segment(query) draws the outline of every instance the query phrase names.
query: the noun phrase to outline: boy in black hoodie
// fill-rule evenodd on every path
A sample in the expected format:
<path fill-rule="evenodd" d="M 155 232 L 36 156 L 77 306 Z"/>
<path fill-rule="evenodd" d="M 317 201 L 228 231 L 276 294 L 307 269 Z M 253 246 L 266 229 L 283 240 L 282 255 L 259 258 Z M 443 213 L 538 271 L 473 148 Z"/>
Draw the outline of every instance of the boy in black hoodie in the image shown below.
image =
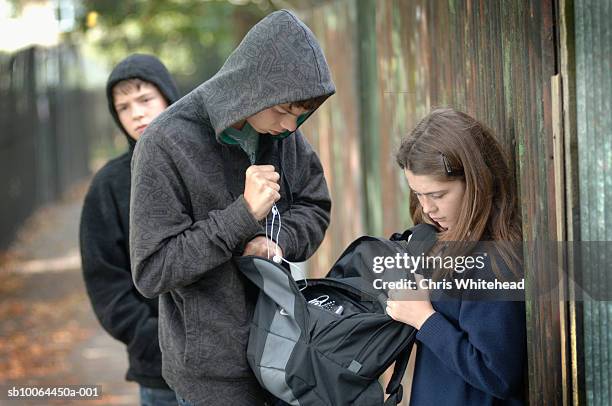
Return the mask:
<path fill-rule="evenodd" d="M 161 355 L 158 338 L 158 299 L 146 299 L 134 287 L 130 269 L 129 246 L 129 211 L 131 176 L 130 163 L 136 142 L 149 123 L 178 98 L 178 91 L 167 69 L 157 58 L 149 55 L 134 54 L 121 61 L 110 74 L 106 88 L 109 108 L 112 116 L 127 138 L 130 149 L 119 157 L 110 161 L 95 175 L 84 202 L 80 228 L 80 243 L 85 284 L 95 313 L 105 330 L 115 338 L 126 344 L 129 357 L 129 368 L 125 379 L 139 383 L 141 405 L 177 405 L 176 397 L 161 375 Z"/>

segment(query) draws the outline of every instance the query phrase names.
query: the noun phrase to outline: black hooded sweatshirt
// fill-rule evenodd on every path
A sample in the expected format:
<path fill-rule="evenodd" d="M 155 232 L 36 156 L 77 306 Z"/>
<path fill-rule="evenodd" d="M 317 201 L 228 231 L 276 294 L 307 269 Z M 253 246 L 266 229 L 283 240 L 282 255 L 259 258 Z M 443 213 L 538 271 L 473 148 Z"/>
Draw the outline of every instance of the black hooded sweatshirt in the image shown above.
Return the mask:
<path fill-rule="evenodd" d="M 80 245 L 84 278 L 88 294 L 96 315 L 105 330 L 116 339 L 126 344 L 129 357 L 129 368 L 126 375 L 126 380 L 135 381 L 145 387 L 169 388 L 161 375 L 161 355 L 158 338 L 158 299 L 146 299 L 134 287 L 130 269 L 129 244 L 129 213 L 131 178 L 130 164 L 136 141 L 130 137 L 119 121 L 113 102 L 112 89 L 119 81 L 135 78 L 154 84 L 170 105 L 178 99 L 178 91 L 168 71 L 158 59 L 150 55 L 134 54 L 121 61 L 110 74 L 106 88 L 109 109 L 114 120 L 127 137 L 129 148 L 126 153 L 110 161 L 95 175 L 85 199 L 80 226 Z"/>

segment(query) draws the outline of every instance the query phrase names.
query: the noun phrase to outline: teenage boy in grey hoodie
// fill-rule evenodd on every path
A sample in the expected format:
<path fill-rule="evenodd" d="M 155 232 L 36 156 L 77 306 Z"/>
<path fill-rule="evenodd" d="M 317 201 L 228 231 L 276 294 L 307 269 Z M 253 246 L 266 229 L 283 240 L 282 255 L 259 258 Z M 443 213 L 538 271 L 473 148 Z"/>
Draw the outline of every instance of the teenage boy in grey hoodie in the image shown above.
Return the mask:
<path fill-rule="evenodd" d="M 231 259 L 241 255 L 280 256 L 291 261 L 303 261 L 312 255 L 322 240 L 328 224 L 331 204 L 320 161 L 297 127 L 335 90 L 323 53 L 312 32 L 293 13 L 283 10 L 269 15 L 253 27 L 217 74 L 166 110 L 148 128 L 136 147 L 132 163 L 132 183 L 130 219 L 130 248 L 135 286 L 147 297 L 159 297 L 160 342 L 163 358 L 163 376 L 176 393 L 181 404 L 213 405 L 262 405 L 266 396 L 247 364 L 246 347 L 254 302 L 244 278 Z M 271 209 L 275 203 L 282 219 L 282 227 L 278 239 L 267 240 L 264 228 L 272 219 Z"/>

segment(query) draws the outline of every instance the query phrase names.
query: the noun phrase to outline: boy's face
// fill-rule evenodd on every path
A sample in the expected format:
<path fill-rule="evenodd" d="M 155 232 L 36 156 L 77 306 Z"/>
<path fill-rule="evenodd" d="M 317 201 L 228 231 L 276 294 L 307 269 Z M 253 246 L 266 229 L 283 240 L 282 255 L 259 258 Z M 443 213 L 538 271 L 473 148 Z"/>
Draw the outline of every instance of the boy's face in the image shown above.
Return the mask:
<path fill-rule="evenodd" d="M 166 109 L 167 103 L 165 99 L 155 85 L 145 82 L 141 82 L 138 86 L 132 85 L 113 90 L 114 106 L 120 122 L 131 138 L 138 140 L 150 122 Z"/>
<path fill-rule="evenodd" d="M 259 112 L 247 118 L 246 121 L 259 133 L 263 134 L 278 135 L 287 131 L 292 132 L 296 130 L 298 117 L 309 111 L 303 108 L 294 106 L 290 109 L 290 103 L 286 103 L 277 105 Z"/>

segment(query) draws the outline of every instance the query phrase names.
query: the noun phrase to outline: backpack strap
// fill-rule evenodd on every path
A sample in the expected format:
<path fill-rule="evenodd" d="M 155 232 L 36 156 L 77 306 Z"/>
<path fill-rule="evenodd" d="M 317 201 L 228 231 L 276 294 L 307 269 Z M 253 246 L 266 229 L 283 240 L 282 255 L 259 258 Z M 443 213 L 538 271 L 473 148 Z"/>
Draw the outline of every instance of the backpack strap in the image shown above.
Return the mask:
<path fill-rule="evenodd" d="M 413 346 L 413 342 L 412 341 L 408 348 L 401 352 L 395 361 L 395 364 L 392 376 L 386 388 L 386 393 L 390 395 L 385 402 L 383 406 L 395 406 L 399 404 L 403 397 L 403 386 L 401 385 L 401 381 L 406 371 Z"/>
<path fill-rule="evenodd" d="M 397 232 L 392 234 L 389 239 L 392 241 L 408 241 L 410 236 L 412 233 L 411 229 L 407 229 L 402 233 L 397 233 Z"/>
<path fill-rule="evenodd" d="M 409 251 L 412 255 L 419 255 L 422 253 L 426 253 L 433 247 L 437 240 L 437 232 L 436 228 L 428 224 L 419 224 L 401 233 L 394 233 L 389 239 L 393 241 L 401 241 L 405 242 Z M 389 396 L 383 406 L 395 406 L 399 404 L 403 397 L 403 388 L 401 381 L 406 371 L 414 341 L 412 341 L 406 349 L 400 353 L 396 359 L 392 376 L 387 386 L 386 391 Z M 385 295 L 379 295 L 379 301 L 385 301 L 386 305 L 386 299 Z"/>
<path fill-rule="evenodd" d="M 392 241 L 403 241 L 414 240 L 426 242 L 433 244 L 436 240 L 436 236 L 438 232 L 435 227 L 429 224 L 424 223 L 420 223 L 406 230 L 401 233 L 394 233 L 388 238 Z"/>
<path fill-rule="evenodd" d="M 435 227 L 429 224 L 421 223 L 405 231 L 401 234 L 397 233 L 392 236 L 391 239 L 397 238 L 399 240 L 409 241 L 407 248 L 411 255 L 417 256 L 430 251 L 437 241 L 437 231 Z"/>

